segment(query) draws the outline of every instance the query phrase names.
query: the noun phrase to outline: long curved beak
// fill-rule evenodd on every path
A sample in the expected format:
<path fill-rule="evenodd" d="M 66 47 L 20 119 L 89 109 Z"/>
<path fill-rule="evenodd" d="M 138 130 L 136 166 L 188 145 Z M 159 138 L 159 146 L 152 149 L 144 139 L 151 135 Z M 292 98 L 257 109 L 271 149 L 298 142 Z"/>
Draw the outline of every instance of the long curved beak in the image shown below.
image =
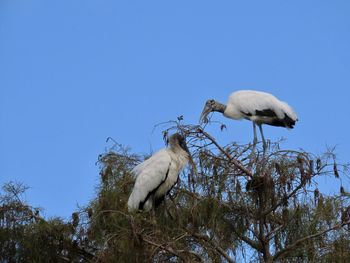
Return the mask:
<path fill-rule="evenodd" d="M 211 108 L 206 104 L 204 107 L 204 108 L 201 114 L 199 122 L 200 122 L 200 124 L 204 123 L 208 123 L 208 121 L 209 121 L 207 117 L 210 112 L 211 112 Z"/>

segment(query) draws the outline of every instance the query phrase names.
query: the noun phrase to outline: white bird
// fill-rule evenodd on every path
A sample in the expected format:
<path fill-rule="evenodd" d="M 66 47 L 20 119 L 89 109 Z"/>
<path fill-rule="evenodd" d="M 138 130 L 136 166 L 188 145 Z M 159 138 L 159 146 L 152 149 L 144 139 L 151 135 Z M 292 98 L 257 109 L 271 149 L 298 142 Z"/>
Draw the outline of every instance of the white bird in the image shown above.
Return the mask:
<path fill-rule="evenodd" d="M 169 139 L 169 147 L 159 151 L 143 162 L 135 167 L 132 172 L 137 177 L 131 194 L 128 201 L 128 208 L 130 212 L 140 210 L 149 211 L 159 205 L 167 193 L 168 194 L 178 180 L 179 174 L 188 162 L 190 157 L 189 151 L 187 147 L 185 139 L 182 135 L 175 133 Z"/>
<path fill-rule="evenodd" d="M 284 127 L 290 129 L 292 129 L 298 119 L 296 114 L 292 108 L 286 103 L 277 99 L 276 97 L 271 94 L 265 92 L 249 90 L 241 90 L 232 93 L 229 97 L 227 105 L 222 104 L 212 99 L 207 101 L 200 117 L 200 122 L 208 123 L 208 119 L 207 117 L 209 113 L 215 111 L 223 113 L 223 115 L 234 120 L 246 119 L 253 122 L 254 139 L 253 141 L 254 149 L 257 142 L 256 125 L 259 127 L 263 143 L 264 153 L 267 147 L 262 128 L 262 124 Z"/>

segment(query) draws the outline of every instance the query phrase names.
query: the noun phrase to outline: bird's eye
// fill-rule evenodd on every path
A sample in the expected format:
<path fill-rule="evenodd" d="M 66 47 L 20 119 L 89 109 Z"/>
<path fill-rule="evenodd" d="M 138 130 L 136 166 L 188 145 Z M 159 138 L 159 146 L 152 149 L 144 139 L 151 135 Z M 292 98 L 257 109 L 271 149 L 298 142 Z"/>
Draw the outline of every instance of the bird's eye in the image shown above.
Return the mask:
<path fill-rule="evenodd" d="M 206 103 L 206 105 L 211 106 L 214 104 L 214 100 L 212 98 L 210 101 L 209 99 Z"/>

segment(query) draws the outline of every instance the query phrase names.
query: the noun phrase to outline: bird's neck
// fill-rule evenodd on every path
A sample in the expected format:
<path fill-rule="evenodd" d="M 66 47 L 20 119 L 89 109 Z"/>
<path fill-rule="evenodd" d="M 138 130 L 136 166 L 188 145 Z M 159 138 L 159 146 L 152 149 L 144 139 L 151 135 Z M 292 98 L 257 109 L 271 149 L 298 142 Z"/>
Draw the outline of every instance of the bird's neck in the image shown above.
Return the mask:
<path fill-rule="evenodd" d="M 223 104 L 219 102 L 216 102 L 213 107 L 213 111 L 224 113 L 226 109 L 226 105 Z"/>
<path fill-rule="evenodd" d="M 176 154 L 178 153 L 185 156 L 188 155 L 188 152 L 179 145 L 174 145 L 170 147 L 171 151 L 175 153 Z"/>
<path fill-rule="evenodd" d="M 171 154 L 172 158 L 173 161 L 182 169 L 188 162 L 190 158 L 189 153 L 184 150 L 179 146 L 174 146 L 176 147 L 171 147 L 169 153 Z"/>

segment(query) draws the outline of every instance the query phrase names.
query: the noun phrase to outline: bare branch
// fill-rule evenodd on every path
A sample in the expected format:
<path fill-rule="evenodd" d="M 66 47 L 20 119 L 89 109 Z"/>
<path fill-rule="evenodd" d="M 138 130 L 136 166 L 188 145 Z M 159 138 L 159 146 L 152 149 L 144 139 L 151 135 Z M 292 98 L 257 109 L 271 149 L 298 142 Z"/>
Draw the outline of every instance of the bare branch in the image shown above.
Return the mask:
<path fill-rule="evenodd" d="M 350 220 L 347 221 L 336 225 L 330 228 L 312 235 L 306 236 L 300 239 L 299 239 L 292 244 L 281 250 L 282 251 L 277 252 L 273 258 L 273 260 L 277 260 L 279 258 L 305 241 L 316 237 L 321 236 L 329 232 L 342 227 L 345 225 L 350 224 Z"/>
<path fill-rule="evenodd" d="M 204 241 L 209 243 L 214 247 L 216 251 L 224 257 L 227 261 L 231 263 L 235 263 L 235 261 L 229 257 L 227 253 L 217 244 L 211 240 L 208 236 L 199 234 L 197 233 L 192 232 L 188 234 L 198 239 L 204 240 Z"/>
<path fill-rule="evenodd" d="M 163 249 L 177 257 L 181 259 L 182 261 L 187 262 L 189 261 L 185 258 L 178 252 L 171 247 L 166 244 L 158 244 L 152 241 L 145 238 L 146 237 L 141 236 L 141 239 L 147 243 L 153 246 L 154 246 L 158 249 L 159 248 Z"/>
<path fill-rule="evenodd" d="M 243 172 L 248 176 L 252 178 L 253 176 L 252 172 L 243 166 L 241 162 L 234 158 L 218 144 L 214 138 L 206 132 L 200 128 L 198 128 L 198 131 L 204 135 L 207 138 L 223 153 L 229 160 L 232 163 L 239 169 Z"/>

